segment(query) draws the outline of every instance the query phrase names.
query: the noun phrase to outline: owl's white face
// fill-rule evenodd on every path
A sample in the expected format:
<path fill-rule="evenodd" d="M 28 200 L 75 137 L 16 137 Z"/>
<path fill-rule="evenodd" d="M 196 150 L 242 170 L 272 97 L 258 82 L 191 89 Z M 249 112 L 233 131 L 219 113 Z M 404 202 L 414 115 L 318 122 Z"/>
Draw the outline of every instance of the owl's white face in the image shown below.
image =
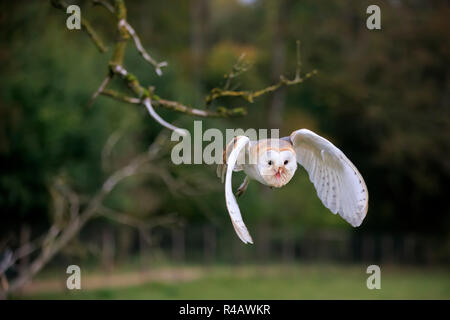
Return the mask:
<path fill-rule="evenodd" d="M 287 184 L 291 179 L 296 171 L 297 165 L 296 156 L 293 151 L 288 149 L 279 151 L 275 149 L 271 149 L 269 148 L 266 152 L 262 152 L 259 156 L 258 163 L 258 169 L 260 174 L 263 178 L 267 185 L 278 188 L 283 186 Z"/>

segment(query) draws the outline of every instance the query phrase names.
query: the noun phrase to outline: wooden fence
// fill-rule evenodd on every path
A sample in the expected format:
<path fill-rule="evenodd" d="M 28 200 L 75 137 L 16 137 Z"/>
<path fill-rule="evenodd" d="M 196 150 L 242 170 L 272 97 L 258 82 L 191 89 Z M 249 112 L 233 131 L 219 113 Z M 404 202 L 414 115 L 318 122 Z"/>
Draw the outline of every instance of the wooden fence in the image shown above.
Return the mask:
<path fill-rule="evenodd" d="M 161 260 L 173 263 L 200 263 L 204 264 L 223 263 L 241 264 L 246 263 L 283 263 L 306 262 L 368 263 L 411 264 L 427 265 L 432 264 L 450 265 L 450 255 L 445 241 L 439 238 L 415 235 L 369 234 L 351 230 L 306 231 L 300 232 L 298 230 L 273 228 L 267 225 L 253 226 L 251 231 L 254 241 L 254 245 L 245 245 L 229 230 L 218 229 L 211 225 L 191 226 L 174 228 L 156 228 L 150 231 L 140 232 L 130 228 L 105 226 L 102 232 L 83 236 L 82 244 L 88 242 L 92 253 L 98 257 L 105 266 L 136 256 L 148 265 Z"/>

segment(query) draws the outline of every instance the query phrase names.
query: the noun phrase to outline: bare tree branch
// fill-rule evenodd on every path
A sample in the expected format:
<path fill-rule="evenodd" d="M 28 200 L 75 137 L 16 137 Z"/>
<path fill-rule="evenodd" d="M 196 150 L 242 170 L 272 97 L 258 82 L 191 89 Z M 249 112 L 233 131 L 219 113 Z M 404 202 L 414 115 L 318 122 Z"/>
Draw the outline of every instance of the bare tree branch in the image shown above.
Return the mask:
<path fill-rule="evenodd" d="M 217 107 L 215 111 L 193 108 L 185 105 L 179 102 L 163 99 L 156 95 L 151 93 L 151 91 L 141 86 L 136 77 L 120 66 L 113 69 L 119 76 L 124 78 L 129 88 L 134 92 L 144 97 L 151 96 L 152 100 L 152 105 L 172 110 L 177 112 L 199 117 L 223 118 L 241 116 L 246 114 L 246 109 L 242 107 L 233 108 Z M 104 89 L 101 94 L 123 102 L 134 104 L 141 104 L 143 99 L 128 96 L 114 90 Z"/>
<path fill-rule="evenodd" d="M 250 103 L 253 103 L 255 98 L 257 98 L 265 94 L 273 92 L 283 86 L 289 86 L 298 84 L 318 73 L 316 69 L 308 73 L 302 78 L 300 74 L 301 68 L 300 45 L 300 40 L 296 40 L 296 70 L 294 79 L 290 80 L 283 76 L 280 76 L 279 82 L 265 88 L 255 91 L 237 91 L 228 89 L 231 79 L 236 77 L 242 73 L 248 70 L 248 66 L 243 63 L 243 55 L 241 55 L 236 63 L 233 67 L 233 69 L 227 76 L 227 81 L 223 89 L 219 88 L 213 88 L 210 93 L 205 99 L 207 106 L 213 101 L 221 97 L 229 96 L 236 97 L 240 97 Z"/>
<path fill-rule="evenodd" d="M 293 80 L 297 80 L 300 79 L 301 65 L 301 58 L 300 53 L 301 55 L 300 48 L 300 40 L 297 40 L 296 43 L 296 59 L 297 63 L 296 68 L 295 79 Z"/>
<path fill-rule="evenodd" d="M 179 135 L 184 136 L 185 136 L 189 134 L 187 130 L 183 129 L 181 129 L 167 122 L 163 119 L 157 114 L 152 106 L 151 101 L 149 97 L 148 97 L 143 100 L 143 103 L 146 107 L 150 115 L 159 123 L 163 126 L 178 133 Z"/>
<path fill-rule="evenodd" d="M 153 100 L 153 104 L 157 106 L 163 107 L 169 109 L 194 116 L 203 117 L 218 118 L 222 118 L 242 116 L 247 114 L 247 110 L 243 107 L 229 108 L 221 107 L 217 107 L 215 111 L 200 109 L 192 108 L 176 101 L 172 101 L 164 99 L 158 98 L 160 99 Z"/>
<path fill-rule="evenodd" d="M 248 70 L 250 68 L 250 64 L 245 63 L 244 57 L 245 59 L 245 53 L 243 53 L 238 59 L 236 63 L 233 65 L 232 69 L 229 73 L 224 76 L 227 80 L 224 86 L 223 90 L 228 90 L 230 86 L 232 80 Z"/>
<path fill-rule="evenodd" d="M 143 47 L 142 45 L 139 37 L 131 26 L 127 21 L 123 20 L 120 21 L 125 25 L 125 26 L 135 43 L 137 49 L 143 58 L 145 60 L 151 64 L 155 67 L 155 71 L 159 77 L 163 74 L 162 73 L 161 67 L 166 67 L 168 65 L 165 61 L 157 63 L 147 52 Z"/>
<path fill-rule="evenodd" d="M 98 96 L 99 94 L 103 93 L 103 92 L 108 84 L 112 78 L 110 74 L 108 74 L 108 75 L 103 81 L 97 90 L 98 91 L 95 91 L 88 103 L 88 107 L 92 106 L 93 103 Z"/>
<path fill-rule="evenodd" d="M 7 286 L 3 285 L 0 293 L 0 297 L 5 296 L 18 290 L 24 286 L 35 275 L 71 240 L 76 236 L 81 228 L 99 211 L 105 198 L 114 188 L 119 183 L 126 178 L 137 174 L 142 167 L 147 163 L 155 159 L 168 137 L 167 133 L 162 132 L 155 140 L 146 152 L 133 158 L 127 165 L 117 170 L 107 177 L 101 187 L 97 192 L 87 203 L 83 210 L 76 214 L 71 214 L 70 219 L 64 226 L 53 224 L 48 231 L 43 235 L 19 248 L 15 251 L 5 255 L 0 263 L 0 275 L 2 283 L 7 283 Z M 36 251 L 40 251 L 38 255 L 33 259 L 26 271 L 9 282 L 5 275 L 6 271 L 14 266 L 19 259 Z M 78 201 L 78 197 L 75 198 L 70 189 L 60 189 L 72 200 L 71 210 L 75 210 Z"/>
<path fill-rule="evenodd" d="M 139 37 L 132 26 L 124 19 L 119 21 L 120 26 L 125 26 L 135 43 L 137 49 L 140 54 L 148 63 L 152 64 L 155 68 L 155 72 L 160 76 L 162 75 L 161 67 L 166 67 L 168 64 L 164 61 L 159 63 L 150 56 L 143 46 L 141 42 Z M 113 14 L 115 12 L 114 8 L 109 2 L 101 0 L 93 0 L 93 4 L 101 5 Z"/>
<path fill-rule="evenodd" d="M 257 98 L 265 94 L 273 92 L 283 86 L 289 86 L 299 84 L 308 79 L 314 75 L 317 74 L 317 70 L 312 70 L 314 71 L 308 73 L 303 77 L 297 76 L 292 80 L 288 79 L 281 75 L 279 82 L 265 88 L 255 91 L 243 91 L 225 90 L 220 88 L 216 88 L 212 89 L 210 93 L 205 100 L 208 105 L 213 101 L 221 97 L 231 96 L 232 97 L 240 97 L 250 103 L 253 103 L 255 98 Z"/>
<path fill-rule="evenodd" d="M 102 53 L 107 51 L 107 47 L 105 46 L 100 38 L 94 29 L 91 25 L 86 19 L 82 18 L 81 19 L 81 24 L 82 28 L 89 36 L 99 50 Z M 52 5 L 56 8 L 63 10 L 66 12 L 68 5 L 65 1 L 61 0 L 51 0 Z"/>
<path fill-rule="evenodd" d="M 63 212 L 57 214 L 54 223 L 45 234 L 21 246 L 14 251 L 6 251 L 0 263 L 0 281 L 2 290 L 0 296 L 16 292 L 21 288 L 47 264 L 65 245 L 75 237 L 83 226 L 98 213 L 132 225 L 142 224 L 128 216 L 104 207 L 103 202 L 110 193 L 120 182 L 145 170 L 145 165 L 156 158 L 167 140 L 169 134 L 163 130 L 146 152 L 133 158 L 128 164 L 115 171 L 106 178 L 97 192 L 80 206 L 80 196 L 67 186 L 63 181 L 59 181 L 54 187 L 61 195 L 56 195 L 55 210 L 61 211 L 68 207 L 70 218 L 65 221 Z M 91 103 L 101 94 L 121 101 L 145 106 L 152 117 L 162 125 L 181 134 L 187 134 L 184 130 L 166 122 L 156 113 L 153 106 L 166 108 L 190 115 L 204 117 L 225 117 L 246 115 L 245 107 L 232 109 L 217 107 L 215 111 L 191 108 L 179 102 L 162 99 L 154 93 L 152 88 L 142 86 L 136 76 L 128 71 L 124 66 L 124 56 L 128 40 L 132 38 L 139 52 L 143 59 L 154 66 L 157 74 L 161 74 L 161 67 L 167 66 L 166 62 L 157 62 L 147 53 L 135 31 L 127 21 L 127 11 L 123 0 L 114 0 L 114 9 L 107 0 L 93 0 L 93 3 L 104 7 L 115 16 L 117 37 L 113 47 L 113 51 L 108 64 L 108 75 L 94 93 L 91 99 Z M 272 92 L 283 86 L 288 86 L 300 83 L 312 76 L 316 71 L 311 72 L 302 77 L 300 75 L 300 63 L 299 42 L 298 45 L 296 75 L 292 81 L 281 76 L 279 82 L 260 90 L 254 91 L 237 91 L 229 90 L 230 81 L 244 71 L 246 67 L 239 64 L 229 75 L 224 89 L 214 88 L 206 99 L 207 104 L 220 97 L 229 96 L 241 97 L 248 102 L 253 103 L 254 99 L 264 94 Z M 33 257 L 26 270 L 10 281 L 6 278 L 6 271 L 14 267 L 17 261 L 25 256 Z M 82 19 L 81 24 L 99 50 L 104 53 L 107 49 L 90 24 L 86 19 Z M 106 88 L 114 77 L 120 79 L 130 89 L 134 96 L 128 96 Z M 165 183 L 175 190 L 179 187 L 169 174 L 158 172 Z M 62 0 L 51 0 L 52 5 L 60 9 L 66 9 L 68 5 Z M 152 225 L 159 222 L 155 220 Z"/>
<path fill-rule="evenodd" d="M 94 93 L 89 103 L 90 105 L 101 94 L 122 102 L 137 104 L 143 104 L 155 120 L 162 125 L 173 130 L 178 130 L 180 129 L 168 123 L 157 114 L 153 107 L 162 107 L 193 116 L 206 117 L 229 117 L 246 115 L 246 108 L 244 107 L 229 109 L 219 105 L 214 112 L 206 109 L 198 109 L 189 107 L 182 103 L 161 98 L 146 88 L 141 85 L 137 77 L 133 74 L 127 71 L 123 64 L 124 55 L 128 39 L 132 38 L 138 51 L 145 61 L 153 65 L 157 74 L 162 75 L 161 68 L 168 64 L 165 62 L 158 62 L 149 55 L 142 45 L 140 38 L 127 20 L 127 11 L 123 0 L 114 0 L 114 8 L 107 0 L 93 0 L 93 4 L 102 6 L 114 15 L 116 20 L 118 35 L 117 35 L 112 56 L 109 62 L 109 73 L 100 86 Z M 255 91 L 235 91 L 229 89 L 231 80 L 249 69 L 249 65 L 244 62 L 244 55 L 241 56 L 233 67 L 230 73 L 226 75 L 227 80 L 223 89 L 218 88 L 214 88 L 205 99 L 207 107 L 213 101 L 221 97 L 229 96 L 240 97 L 250 103 L 254 103 L 254 99 L 264 94 L 272 92 L 283 86 L 297 85 L 317 72 L 316 71 L 306 74 L 304 78 L 300 78 L 300 56 L 298 50 L 297 59 L 296 77 L 292 80 L 289 80 L 284 77 L 280 77 L 280 82 L 263 89 Z M 106 89 L 107 85 L 114 76 L 120 77 L 133 93 L 135 97 L 128 96 L 113 90 Z M 54 6 L 60 8 L 64 8 L 67 6 L 63 0 L 51 0 Z M 98 47 L 98 41 L 94 41 Z M 88 27 L 87 31 L 93 29 Z M 99 37 L 92 37 L 94 40 Z M 299 43 L 297 45 L 299 51 Z"/>
<path fill-rule="evenodd" d="M 114 147 L 120 138 L 121 136 L 121 132 L 120 130 L 116 130 L 109 136 L 102 150 L 101 157 L 102 161 L 101 159 L 102 168 L 105 172 L 107 168 L 108 168 L 110 155 Z"/>
<path fill-rule="evenodd" d="M 69 186 L 62 181 L 62 179 L 57 179 L 55 186 L 69 202 L 70 215 L 71 219 L 75 219 L 79 214 L 80 206 L 80 200 L 78 194 L 73 191 Z"/>
<path fill-rule="evenodd" d="M 106 89 L 104 89 L 101 93 L 101 94 L 123 102 L 134 104 L 141 104 L 141 99 L 133 97 L 128 96 L 114 90 Z"/>
<path fill-rule="evenodd" d="M 153 228 L 157 226 L 165 225 L 175 223 L 178 221 L 177 220 L 174 213 L 169 213 L 164 216 L 160 217 L 153 217 L 149 220 L 144 220 L 133 217 L 129 214 L 120 212 L 104 206 L 100 206 L 98 212 L 99 215 L 129 226 L 139 229 L 149 229 Z"/>

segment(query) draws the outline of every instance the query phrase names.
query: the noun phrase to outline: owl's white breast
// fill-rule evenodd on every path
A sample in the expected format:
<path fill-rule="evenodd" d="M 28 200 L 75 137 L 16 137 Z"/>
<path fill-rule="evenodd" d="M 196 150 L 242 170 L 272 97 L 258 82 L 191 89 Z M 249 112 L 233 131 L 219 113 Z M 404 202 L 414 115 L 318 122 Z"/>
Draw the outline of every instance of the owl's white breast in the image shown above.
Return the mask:
<path fill-rule="evenodd" d="M 258 169 L 258 165 L 256 164 L 252 165 L 245 165 L 244 167 L 244 171 L 247 175 L 248 177 L 261 183 L 261 184 L 268 185 L 267 183 L 260 174 L 260 172 Z"/>

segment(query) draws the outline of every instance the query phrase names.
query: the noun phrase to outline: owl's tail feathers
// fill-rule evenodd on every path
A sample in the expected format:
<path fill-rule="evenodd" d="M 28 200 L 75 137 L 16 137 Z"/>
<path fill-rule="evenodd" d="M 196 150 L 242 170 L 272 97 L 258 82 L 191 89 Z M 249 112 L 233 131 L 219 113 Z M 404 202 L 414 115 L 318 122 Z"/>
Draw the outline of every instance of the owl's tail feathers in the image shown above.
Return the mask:
<path fill-rule="evenodd" d="M 220 178 L 222 183 L 224 183 L 225 179 L 225 175 L 227 170 L 227 165 L 225 164 L 219 164 L 217 167 L 216 173 L 218 178 Z"/>
<path fill-rule="evenodd" d="M 253 244 L 253 240 L 244 223 L 242 222 L 244 221 L 240 221 L 241 223 L 232 220 L 232 224 L 234 228 L 236 233 L 241 240 L 242 241 L 246 244 L 248 243 Z"/>

